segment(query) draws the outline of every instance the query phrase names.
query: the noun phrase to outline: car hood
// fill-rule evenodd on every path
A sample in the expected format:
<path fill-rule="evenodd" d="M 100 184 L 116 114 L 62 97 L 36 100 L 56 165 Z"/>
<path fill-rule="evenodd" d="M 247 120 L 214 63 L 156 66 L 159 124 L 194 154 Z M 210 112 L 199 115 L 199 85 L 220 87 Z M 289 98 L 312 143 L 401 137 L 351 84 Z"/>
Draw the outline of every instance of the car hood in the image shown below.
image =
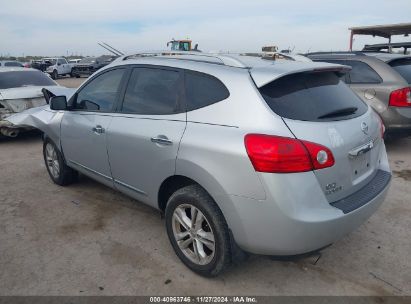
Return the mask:
<path fill-rule="evenodd" d="M 45 122 L 59 112 L 51 110 L 49 104 L 31 108 L 30 108 L 19 113 L 14 114 L 7 117 L 6 120 L 16 126 L 21 126 L 19 125 L 35 127 L 46 133 L 47 127 L 47 122 Z M 76 92 L 76 89 L 71 88 L 67 88 L 59 86 L 52 86 L 43 88 L 43 93 L 41 93 L 45 98 L 47 103 L 49 102 L 49 98 L 56 96 L 66 96 L 67 100 Z"/>
<path fill-rule="evenodd" d="M 30 86 L 28 87 L 24 87 L 5 89 L 0 90 L 0 100 L 20 99 L 35 98 L 41 97 L 43 96 L 42 89 L 45 88 L 49 90 L 53 90 L 56 88 L 62 88 L 58 86 L 45 86 L 47 87 L 39 86 Z"/>
<path fill-rule="evenodd" d="M 47 103 L 46 105 L 38 107 L 28 109 L 20 113 L 15 114 L 10 116 L 5 119 L 9 124 L 8 127 L 12 128 L 29 127 L 33 127 L 40 130 L 46 134 L 60 147 L 59 139 L 60 123 L 64 113 L 63 111 L 52 111 Z"/>

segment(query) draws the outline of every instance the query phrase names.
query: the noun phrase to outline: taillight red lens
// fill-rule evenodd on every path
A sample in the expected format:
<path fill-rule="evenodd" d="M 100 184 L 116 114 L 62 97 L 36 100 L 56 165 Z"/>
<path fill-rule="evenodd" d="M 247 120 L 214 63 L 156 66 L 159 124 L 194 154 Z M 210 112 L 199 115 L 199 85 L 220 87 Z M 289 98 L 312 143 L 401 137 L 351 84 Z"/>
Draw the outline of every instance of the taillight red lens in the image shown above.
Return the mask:
<path fill-rule="evenodd" d="M 307 149 L 309 154 L 311 158 L 314 169 L 321 169 L 333 166 L 335 162 L 332 152 L 326 147 L 318 144 L 307 141 L 302 141 L 302 142 Z"/>
<path fill-rule="evenodd" d="M 390 106 L 403 107 L 410 107 L 411 105 L 411 88 L 407 87 L 408 88 L 405 88 L 393 91 L 390 95 L 389 104 Z"/>
<path fill-rule="evenodd" d="M 245 136 L 245 146 L 249 157 L 256 171 L 274 173 L 283 173 L 304 172 L 329 167 L 334 164 L 334 157 L 329 149 L 321 145 L 306 141 L 285 137 L 257 134 L 249 134 Z"/>

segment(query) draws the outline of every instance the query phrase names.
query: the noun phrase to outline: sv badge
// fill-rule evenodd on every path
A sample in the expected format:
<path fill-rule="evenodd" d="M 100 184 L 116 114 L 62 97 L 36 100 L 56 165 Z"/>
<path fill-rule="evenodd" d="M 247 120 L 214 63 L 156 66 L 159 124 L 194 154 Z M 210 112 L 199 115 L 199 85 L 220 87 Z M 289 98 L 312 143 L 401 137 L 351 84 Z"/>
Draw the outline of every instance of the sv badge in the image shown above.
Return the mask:
<path fill-rule="evenodd" d="M 325 186 L 325 194 L 328 195 L 335 193 L 341 190 L 342 190 L 342 186 L 338 185 L 334 182 L 335 183 L 330 183 Z"/>

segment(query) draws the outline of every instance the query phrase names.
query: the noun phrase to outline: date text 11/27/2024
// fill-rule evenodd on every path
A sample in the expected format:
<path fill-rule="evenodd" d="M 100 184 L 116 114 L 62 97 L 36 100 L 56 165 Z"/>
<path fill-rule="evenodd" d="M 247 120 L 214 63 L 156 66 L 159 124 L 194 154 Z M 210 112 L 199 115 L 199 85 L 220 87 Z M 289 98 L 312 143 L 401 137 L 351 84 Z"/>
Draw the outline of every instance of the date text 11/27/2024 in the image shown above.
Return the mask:
<path fill-rule="evenodd" d="M 174 296 L 169 297 L 165 296 L 159 297 L 150 297 L 150 303 L 259 303 L 255 297 L 243 296 L 234 296 L 230 297 L 224 296 L 196 296 L 192 297 L 188 296 L 180 296 L 182 297 Z"/>

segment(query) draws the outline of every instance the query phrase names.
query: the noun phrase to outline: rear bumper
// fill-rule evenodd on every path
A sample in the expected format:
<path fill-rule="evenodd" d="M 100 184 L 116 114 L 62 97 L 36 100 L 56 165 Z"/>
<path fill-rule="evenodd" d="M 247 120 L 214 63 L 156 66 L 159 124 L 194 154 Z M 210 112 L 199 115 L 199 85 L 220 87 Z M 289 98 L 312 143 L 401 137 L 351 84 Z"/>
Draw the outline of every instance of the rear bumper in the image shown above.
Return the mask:
<path fill-rule="evenodd" d="M 228 210 L 222 210 L 233 233 L 234 238 L 239 247 L 248 252 L 267 255 L 298 255 L 318 249 L 333 243 L 362 224 L 375 212 L 385 199 L 389 188 L 390 176 L 386 155 L 384 150 L 385 158 L 381 160 L 381 169 L 389 177 L 375 193 L 346 213 L 328 202 L 313 172 L 281 175 L 277 174 L 261 174 L 261 180 L 267 194 L 267 200 L 255 200 L 244 197 L 229 195 L 227 205 L 233 206 Z M 367 191 L 366 186 L 357 192 Z"/>
<path fill-rule="evenodd" d="M 387 110 L 381 114 L 386 130 L 388 134 L 398 134 L 411 135 L 411 107 L 393 107 L 389 106 Z"/>
<path fill-rule="evenodd" d="M 89 71 L 81 70 L 74 70 L 73 69 L 72 74 L 77 75 L 85 75 L 89 76 L 95 72 L 90 70 Z"/>

